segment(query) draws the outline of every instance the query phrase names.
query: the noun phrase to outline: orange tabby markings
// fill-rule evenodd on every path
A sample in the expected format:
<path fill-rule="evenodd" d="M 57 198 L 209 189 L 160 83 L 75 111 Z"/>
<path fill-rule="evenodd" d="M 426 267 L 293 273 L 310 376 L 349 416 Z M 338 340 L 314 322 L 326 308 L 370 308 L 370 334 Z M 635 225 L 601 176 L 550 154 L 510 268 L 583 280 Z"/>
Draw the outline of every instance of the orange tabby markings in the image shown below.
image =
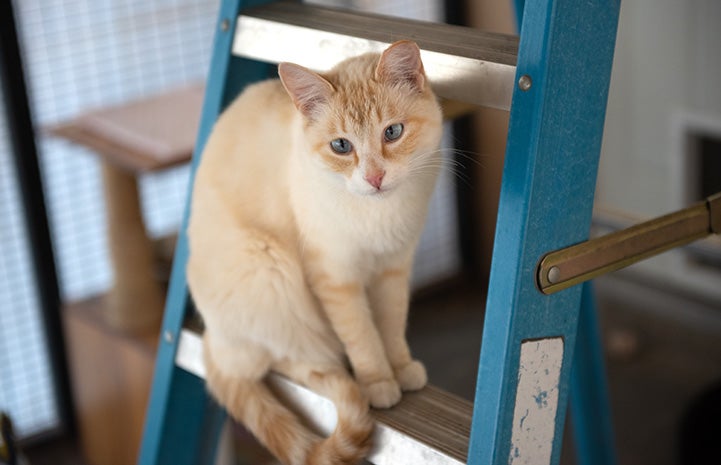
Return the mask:
<path fill-rule="evenodd" d="M 355 283 L 335 284 L 326 277 L 315 280 L 314 283 L 313 288 L 316 294 L 322 297 L 323 301 L 327 304 L 333 304 L 342 305 L 348 302 L 354 297 L 362 295 L 363 289 L 359 283 Z"/>
<path fill-rule="evenodd" d="M 380 276 L 380 279 L 387 278 L 397 277 L 401 277 L 406 278 L 408 275 L 408 269 L 402 268 L 390 268 L 383 271 Z"/>

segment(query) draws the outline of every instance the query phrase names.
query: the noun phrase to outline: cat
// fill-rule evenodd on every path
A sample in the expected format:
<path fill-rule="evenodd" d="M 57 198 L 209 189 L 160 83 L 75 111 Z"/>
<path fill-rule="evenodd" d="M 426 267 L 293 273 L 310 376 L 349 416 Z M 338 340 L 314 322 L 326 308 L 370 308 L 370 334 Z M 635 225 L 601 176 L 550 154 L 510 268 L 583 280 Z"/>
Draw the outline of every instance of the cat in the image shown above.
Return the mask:
<path fill-rule="evenodd" d="M 400 401 L 402 391 L 419 390 L 428 382 L 424 365 L 412 358 L 405 336 L 412 262 L 440 165 L 441 109 L 424 72 L 418 46 L 412 41 L 399 41 L 382 51 L 349 58 L 322 75 L 288 62 L 278 65 L 279 78 L 250 85 L 219 117 L 204 149 L 194 183 L 188 231 L 190 254 L 186 273 L 191 294 L 206 327 L 203 339 L 207 389 L 232 416 L 244 424 L 279 460 L 288 465 L 358 463 L 370 449 L 373 424 L 368 407 L 388 408 Z M 339 416 L 336 428 L 327 439 L 313 433 L 273 395 L 263 380 L 272 369 L 333 400 Z"/>

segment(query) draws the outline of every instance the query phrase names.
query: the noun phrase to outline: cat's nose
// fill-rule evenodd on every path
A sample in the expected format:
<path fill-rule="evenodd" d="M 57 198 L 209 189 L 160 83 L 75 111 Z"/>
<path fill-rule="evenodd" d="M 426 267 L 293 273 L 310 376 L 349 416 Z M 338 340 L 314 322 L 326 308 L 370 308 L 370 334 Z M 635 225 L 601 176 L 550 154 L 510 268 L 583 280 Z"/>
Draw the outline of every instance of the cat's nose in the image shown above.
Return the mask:
<path fill-rule="evenodd" d="M 385 170 L 374 170 L 366 173 L 364 179 L 371 185 L 377 189 L 380 190 L 385 173 Z"/>

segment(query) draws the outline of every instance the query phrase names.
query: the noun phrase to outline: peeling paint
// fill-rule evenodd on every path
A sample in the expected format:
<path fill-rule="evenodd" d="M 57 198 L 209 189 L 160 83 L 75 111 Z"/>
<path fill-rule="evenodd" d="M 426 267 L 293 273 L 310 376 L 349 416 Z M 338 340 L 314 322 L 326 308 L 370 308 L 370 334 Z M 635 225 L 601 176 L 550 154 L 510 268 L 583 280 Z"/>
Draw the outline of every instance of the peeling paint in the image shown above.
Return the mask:
<path fill-rule="evenodd" d="M 522 342 L 518 376 L 518 385 L 514 410 L 513 428 L 508 463 L 515 465 L 535 465 L 550 464 L 555 430 L 559 383 L 564 349 L 562 337 Z"/>
<path fill-rule="evenodd" d="M 522 428 L 523 428 L 523 424 L 525 420 L 528 416 L 529 412 L 527 409 L 525 413 L 521 418 L 519 423 L 519 427 Z"/>
<path fill-rule="evenodd" d="M 538 407 L 538 408 L 542 408 L 547 407 L 548 403 L 547 399 L 548 397 L 548 391 L 539 391 L 539 393 L 533 397 Z"/>

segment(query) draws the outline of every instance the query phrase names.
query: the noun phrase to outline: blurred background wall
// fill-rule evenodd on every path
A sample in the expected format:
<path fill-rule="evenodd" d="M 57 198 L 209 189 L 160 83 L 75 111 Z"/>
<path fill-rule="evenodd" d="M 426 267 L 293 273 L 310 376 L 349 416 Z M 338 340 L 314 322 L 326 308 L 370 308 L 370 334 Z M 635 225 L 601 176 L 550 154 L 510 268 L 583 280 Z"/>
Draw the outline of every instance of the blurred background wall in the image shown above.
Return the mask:
<path fill-rule="evenodd" d="M 700 192 L 703 178 L 708 178 L 709 190 L 721 191 L 721 87 L 717 84 L 721 71 L 721 55 L 718 48 L 721 43 L 721 3 L 714 0 L 690 0 L 686 2 L 635 0 L 622 3 L 620 22 L 597 187 L 597 222 L 602 225 L 608 223 L 622 225 L 663 214 L 700 200 L 713 192 Z M 634 266 L 631 272 L 636 276 L 713 300 L 721 307 L 721 242 L 717 236 L 691 249 L 676 250 Z M 705 146 L 705 156 L 698 151 Z M 700 138 L 712 143 L 700 143 Z"/>

